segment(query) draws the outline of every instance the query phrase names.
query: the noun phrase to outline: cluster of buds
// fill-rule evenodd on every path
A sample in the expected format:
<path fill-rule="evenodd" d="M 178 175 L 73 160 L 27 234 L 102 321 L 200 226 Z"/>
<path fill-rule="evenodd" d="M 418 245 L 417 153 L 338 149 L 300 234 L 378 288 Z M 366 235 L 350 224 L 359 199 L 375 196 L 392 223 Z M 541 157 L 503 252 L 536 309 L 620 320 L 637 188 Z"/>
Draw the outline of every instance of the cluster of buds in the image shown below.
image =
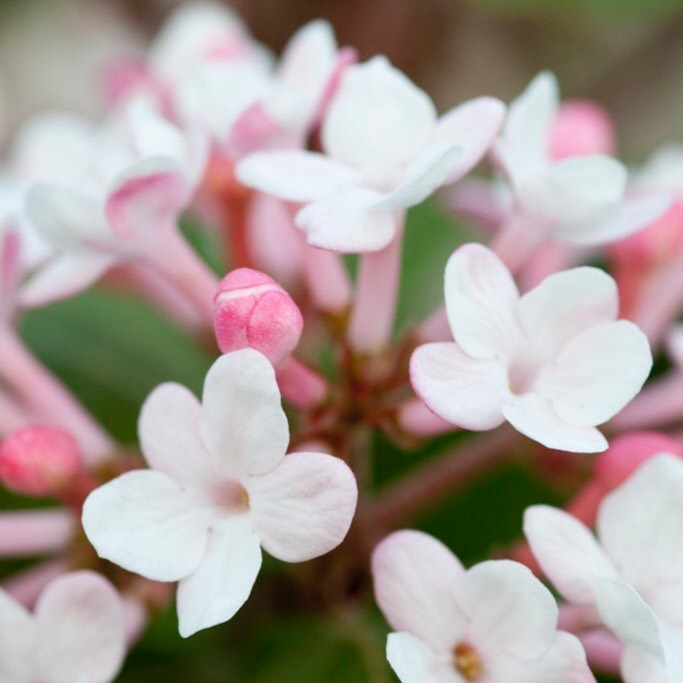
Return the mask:
<path fill-rule="evenodd" d="M 338 48 L 331 26 L 318 20 L 300 29 L 277 60 L 251 37 L 238 17 L 216 4 L 187 4 L 169 19 L 143 60 L 117 63 L 104 76 L 109 113 L 96 124 L 66 113 L 39 114 L 19 130 L 0 177 L 0 482 L 16 495 L 58 501 L 57 507 L 0 514 L 0 557 L 43 556 L 39 563 L 5 579 L 0 596 L 0 678 L 17 683 L 111 683 L 151 619 L 175 597 L 181 637 L 230 621 L 248 599 L 261 568 L 263 551 L 285 563 L 311 562 L 297 579 L 310 597 L 322 583 L 329 587 L 317 608 L 330 611 L 372 594 L 390 625 L 386 657 L 402 682 L 591 683 L 597 670 L 621 675 L 625 683 L 677 683 L 683 679 L 683 447 L 677 429 L 683 421 L 682 337 L 674 322 L 683 309 L 683 154 L 675 147 L 663 150 L 635 174 L 613 157 L 617 140 L 608 114 L 590 101 L 560 102 L 556 78 L 544 71 L 509 106 L 494 97 L 474 98 L 438 116 L 430 97 L 380 55 L 360 64 L 353 48 Z M 22 312 L 70 297 L 102 283 L 143 299 L 203 346 L 213 330 L 216 342 L 201 399 L 176 382 L 155 387 L 140 409 L 138 449 L 125 450 L 24 344 L 16 326 Z M 525 453 L 579 477 L 564 511 L 533 504 L 519 523 L 527 539 L 468 569 L 436 537 L 402 528 L 485 474 Z M 395 322 L 402 267 L 407 211 L 434 195 L 480 237 L 475 243 L 453 243 L 444 276 L 444 302 L 422 321 L 397 332 Z M 375 432 L 404 449 L 458 431 L 452 447 L 379 490 L 368 479 Z M 178 225 L 186 213 L 197 218 L 221 270 L 217 273 L 195 251 Z M 656 355 L 667 340 L 671 363 L 643 391 Z M 494 172 L 491 180 L 471 178 L 471 171 L 487 160 Z M 344 254 L 360 255 L 353 279 Z"/>

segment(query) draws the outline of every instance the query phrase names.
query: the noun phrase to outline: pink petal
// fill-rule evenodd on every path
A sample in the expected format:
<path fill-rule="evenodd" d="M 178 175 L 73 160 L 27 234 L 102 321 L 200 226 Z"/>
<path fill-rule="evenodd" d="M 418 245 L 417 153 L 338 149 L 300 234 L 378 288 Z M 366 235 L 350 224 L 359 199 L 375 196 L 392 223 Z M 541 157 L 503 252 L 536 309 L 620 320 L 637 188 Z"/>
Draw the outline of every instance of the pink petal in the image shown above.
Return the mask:
<path fill-rule="evenodd" d="M 435 414 L 449 422 L 467 429 L 480 430 L 491 429 L 503 423 L 502 407 L 510 397 L 506 367 L 498 360 L 477 360 L 469 357 L 454 343 L 445 342 L 428 344 L 418 347 L 411 357 L 410 368 L 411 383 L 415 391 Z"/>
<path fill-rule="evenodd" d="M 84 531 L 100 557 L 111 561 L 127 570 L 157 581 L 176 581 L 189 575 L 199 566 L 205 553 L 212 513 L 207 504 L 179 486 L 161 472 L 143 470 L 126 473 L 93 491 L 85 501 L 82 519 Z"/>
<path fill-rule="evenodd" d="M 212 528 L 206 552 L 200 566 L 190 575 L 179 583 L 177 594 L 177 606 L 180 636 L 186 638 L 201 630 L 230 620 L 248 598 L 261 566 L 261 551 L 258 538 L 244 516 L 235 516 L 218 523 Z"/>
<path fill-rule="evenodd" d="M 289 455 L 274 469 L 264 476 L 250 478 L 246 483 L 254 527 L 264 549 L 272 555 L 287 562 L 302 562 L 327 553 L 339 545 L 347 534 L 356 508 L 357 488 L 355 477 L 349 467 L 342 461 L 332 456 L 318 453 L 294 453 Z"/>
<path fill-rule="evenodd" d="M 240 477 L 246 475 L 259 475 L 267 473 L 282 461 L 289 441 L 289 430 L 287 420 L 281 406 L 280 395 L 273 368 L 264 355 L 252 349 L 247 348 L 224 355 L 214 363 L 206 376 L 202 401 L 201 436 L 208 450 L 219 462 L 225 474 Z"/>
<path fill-rule="evenodd" d="M 110 683 L 121 668 L 126 650 L 123 608 L 119 595 L 108 581 L 94 572 L 82 571 L 66 575 L 53 581 L 40 597 L 35 610 L 35 617 L 39 628 L 37 659 L 40 679 L 50 683 L 73 683 L 80 680 L 86 680 L 90 683 Z"/>
<path fill-rule="evenodd" d="M 372 571 L 376 601 L 392 628 L 411 633 L 435 650 L 451 649 L 465 631 L 466 622 L 455 593 L 456 585 L 464 570 L 458 559 L 438 540 L 422 532 L 406 530 L 392 533 L 375 548 L 372 558 Z"/>
<path fill-rule="evenodd" d="M 534 394 L 526 394 L 519 396 L 514 396 L 511 402 L 501 408 L 505 418 L 520 432 L 549 448 L 573 452 L 586 453 L 592 453 L 606 450 L 608 443 L 602 434 L 596 428 L 571 425 L 563 421 L 553 410 L 548 401 Z"/>
<path fill-rule="evenodd" d="M 524 516 L 524 532 L 534 554 L 545 574 L 561 594 L 570 602 L 586 605 L 594 604 L 593 576 L 601 577 L 616 578 L 616 570 L 589 530 L 579 521 L 564 511 L 547 506 L 537 505 L 527 509 Z"/>
<path fill-rule="evenodd" d="M 519 296 L 515 283 L 509 271 L 494 253 L 480 244 L 466 244 L 455 251 L 448 261 L 445 278 L 445 296 L 449 322 L 456 341 L 466 354 L 476 359 L 507 359 L 519 344 L 520 332 L 516 317 L 516 308 Z"/>

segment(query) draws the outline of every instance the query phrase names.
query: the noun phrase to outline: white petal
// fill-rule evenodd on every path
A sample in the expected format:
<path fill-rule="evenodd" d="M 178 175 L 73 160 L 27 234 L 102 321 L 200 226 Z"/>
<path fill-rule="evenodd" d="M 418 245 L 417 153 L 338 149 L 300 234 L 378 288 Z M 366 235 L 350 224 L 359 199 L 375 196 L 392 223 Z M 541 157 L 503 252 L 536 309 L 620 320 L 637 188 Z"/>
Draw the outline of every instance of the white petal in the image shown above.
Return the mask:
<path fill-rule="evenodd" d="M 434 107 L 429 97 L 383 57 L 377 57 L 364 64 L 351 67 L 345 71 L 338 90 L 330 106 L 323 125 L 322 138 L 324 150 L 335 158 L 363 170 L 367 176 L 379 179 L 385 179 L 410 160 L 423 148 L 432 131 L 436 117 Z"/>
<path fill-rule="evenodd" d="M 448 112 L 438 120 L 432 139 L 432 144 L 456 146 L 462 150 L 458 163 L 449 176 L 447 182 L 451 183 L 462 177 L 478 164 L 491 146 L 502 125 L 505 114 L 505 105 L 499 100 L 489 97 L 481 97 L 464 103 Z"/>
<path fill-rule="evenodd" d="M 108 683 L 113 680 L 120 669 L 125 655 L 125 628 L 122 602 L 116 591 L 108 581 L 94 572 L 84 571 L 69 574 L 57 579 L 49 585 L 38 601 L 35 611 L 39 632 L 37 659 L 40 679 L 48 683 L 72 683 L 85 680 L 89 683 Z"/>
<path fill-rule="evenodd" d="M 180 635 L 186 638 L 199 631 L 227 621 L 238 611 L 248 598 L 261 566 L 261 553 L 259 540 L 244 516 L 236 516 L 220 522 L 212 528 L 206 553 L 198 569 L 179 583 L 177 594 L 177 606 Z"/>
<path fill-rule="evenodd" d="M 509 399 L 508 377 L 506 367 L 498 360 L 476 360 L 468 356 L 454 343 L 445 342 L 422 345 L 415 350 L 410 360 L 410 378 L 414 390 L 433 412 L 444 420 L 467 429 L 480 430 L 492 429 L 504 421 L 502 407 Z"/>
<path fill-rule="evenodd" d="M 192 392 L 185 387 L 174 383 L 166 383 L 157 387 L 146 399 L 141 410 L 138 428 L 142 452 L 150 467 L 166 474 L 178 484 L 195 488 L 204 486 L 216 480 L 218 474 L 215 461 L 207 452 L 199 436 L 201 411 L 201 405 Z"/>
<path fill-rule="evenodd" d="M 97 240 L 106 240 L 112 236 L 108 231 L 103 211 L 95 199 L 72 189 L 46 184 L 36 184 L 29 191 L 26 202 L 26 210 L 31 220 L 43 237 L 54 244 L 67 248 Z"/>
<path fill-rule="evenodd" d="M 274 470 L 263 476 L 250 478 L 245 484 L 249 495 L 252 523 L 264 549 L 276 558 L 289 562 L 302 562 L 324 554 L 338 546 L 346 536 L 355 512 L 357 497 L 357 485 L 353 473 L 344 462 L 333 456 L 317 453 L 294 453 L 287 456 Z"/>
<path fill-rule="evenodd" d="M 457 674 L 448 657 L 444 657 L 442 652 L 436 653 L 426 644 L 416 637 L 409 633 L 391 633 L 388 637 L 386 652 L 388 661 L 401 683 L 460 683 L 461 677 Z"/>
<path fill-rule="evenodd" d="M 247 474 L 257 475 L 267 473 L 280 463 L 285 454 L 289 439 L 289 431 L 287 419 L 282 409 L 280 395 L 273 368 L 265 356 L 255 350 L 247 348 L 224 355 L 214 363 L 206 376 L 203 393 L 201 427 L 202 437 L 210 453 L 219 460 L 226 474 L 238 476 Z"/>
<path fill-rule="evenodd" d="M 651 196 L 639 196 L 626 198 L 616 206 L 609 209 L 599 216 L 593 217 L 585 223 L 571 223 L 558 226 L 554 235 L 556 239 L 578 245 L 600 245 L 622 239 L 650 225 L 663 215 L 671 206 L 672 200 L 671 196 L 655 195 Z"/>
<path fill-rule="evenodd" d="M 666 663 L 661 660 L 661 658 L 653 655 L 647 651 L 635 646 L 626 647 L 622 655 L 620 665 L 621 673 L 624 683 L 675 683 L 680 678 L 671 678 L 667 670 Z"/>
<path fill-rule="evenodd" d="M 455 590 L 456 583 L 464 572 L 462 565 L 449 549 L 435 538 L 418 531 L 404 530 L 390 534 L 375 548 L 372 558 L 372 571 L 376 601 L 392 628 L 412 633 L 436 650 L 451 648 L 463 634 L 466 626 L 465 617 L 458 605 Z"/>
<path fill-rule="evenodd" d="M 613 579 L 600 578 L 595 580 L 596 602 L 601 617 L 606 626 L 625 644 L 635 646 L 644 650 L 657 657 L 664 656 L 659 624 L 656 616 L 649 606 L 641 598 L 633 587 L 621 581 Z"/>
<path fill-rule="evenodd" d="M 558 632 L 550 649 L 541 656 L 528 661 L 502 656 L 492 658 L 489 671 L 493 680 L 508 683 L 596 683 L 586 660 L 586 654 L 580 641 L 573 635 L 562 632 Z"/>
<path fill-rule="evenodd" d="M 183 136 L 178 128 L 158 113 L 148 101 L 136 100 L 131 103 L 125 113 L 135 151 L 141 157 L 156 157 L 170 159 L 181 165 L 185 159 L 187 150 Z"/>
<path fill-rule="evenodd" d="M 666 596 L 666 581 L 681 581 L 683 560 L 683 463 L 674 455 L 659 455 L 648 460 L 623 484 L 603 500 L 599 513 L 597 523 L 598 534 L 605 549 L 623 569 L 625 576 L 640 589 L 654 594 L 661 584 L 662 597 Z"/>
<path fill-rule="evenodd" d="M 553 274 L 548 277 L 538 286 L 521 297 L 519 308 L 519 317 L 521 325 L 534 348 L 534 355 L 549 360 L 553 359 L 563 343 L 578 333 L 598 323 L 615 319 L 618 312 L 618 293 L 615 281 L 603 271 L 593 267 L 579 267 Z"/>
<path fill-rule="evenodd" d="M 537 505 L 526 509 L 524 517 L 524 532 L 535 557 L 546 575 L 560 593 L 570 602 L 580 604 L 589 605 L 594 603 L 593 577 L 616 578 L 616 570 L 590 531 L 574 517 L 563 511 L 547 506 Z"/>
<path fill-rule="evenodd" d="M 143 470 L 126 473 L 93 491 L 85 501 L 82 520 L 85 533 L 100 557 L 111 561 L 127 570 L 157 581 L 176 581 L 189 575 L 199 566 L 205 551 L 211 518 L 209 510 L 201 506 L 195 495 L 183 490 L 163 473 Z"/>
<path fill-rule="evenodd" d="M 237 164 L 236 169 L 237 179 L 244 185 L 289 201 L 305 202 L 321 198 L 336 190 L 358 182 L 360 176 L 353 169 L 326 156 L 318 153 L 294 150 L 289 151 L 257 152 L 248 156 Z"/>
<path fill-rule="evenodd" d="M 553 123 L 559 102 L 558 86 L 555 76 L 549 72 L 542 72 L 535 77 L 523 93 L 510 104 L 502 135 L 501 144 L 505 150 L 505 160 L 508 172 L 514 175 L 524 173 L 524 169 L 529 166 L 538 166 L 546 161 L 548 154 L 548 144 L 551 127 Z"/>
<path fill-rule="evenodd" d="M 34 655 L 37 638 L 36 626 L 32 617 L 24 607 L 0 589 L 0 680 L 7 683 L 33 683 Z"/>
<path fill-rule="evenodd" d="M 306 206 L 296 215 L 296 224 L 307 233 L 307 240 L 310 245 L 334 251 L 349 253 L 359 253 L 381 250 L 391 242 L 397 231 L 396 221 L 391 211 L 376 208 L 386 196 L 375 191 L 359 187 L 353 187 L 335 192 Z"/>
<path fill-rule="evenodd" d="M 516 318 L 516 308 L 519 296 L 514 280 L 506 267 L 492 251 L 480 244 L 466 244 L 453 253 L 447 264 L 445 278 L 445 296 L 449 322 L 455 339 L 464 351 L 474 358 L 489 359 L 493 358 L 506 359 L 518 343 L 520 333 Z"/>
<path fill-rule="evenodd" d="M 78 250 L 73 252 L 65 252 L 55 256 L 33 273 L 20 290 L 19 301 L 23 307 L 30 308 L 42 306 L 52 302 L 67 298 L 85 290 L 96 282 L 112 267 L 120 260 L 117 256 L 90 250 Z"/>
<path fill-rule="evenodd" d="M 398 209 L 413 206 L 423 201 L 432 194 L 447 181 L 459 164 L 463 153 L 461 148 L 453 146 L 442 146 L 421 155 L 408 168 L 400 184 L 390 193 L 388 197 L 380 202 L 377 208 L 386 209 Z"/>
<path fill-rule="evenodd" d="M 476 565 L 459 577 L 456 586 L 457 600 L 468 621 L 468 634 L 485 659 L 489 656 L 494 658 L 499 651 L 524 659 L 530 659 L 541 656 L 550 646 L 555 636 L 558 614 L 557 604 L 548 589 L 524 566 L 513 561 L 502 560 L 484 562 Z"/>
<path fill-rule="evenodd" d="M 591 453 L 604 451 L 608 447 L 608 443 L 602 434 L 595 428 L 575 426 L 562 421 L 554 411 L 548 401 L 533 394 L 528 394 L 515 397 L 501 409 L 505 417 L 518 431 L 549 448 L 581 453 Z"/>
<path fill-rule="evenodd" d="M 585 330 L 566 343 L 552 365 L 544 369 L 538 381 L 538 390 L 550 399 L 553 408 L 559 419 L 572 425 L 590 427 L 605 422 L 621 410 L 639 392 L 648 376 L 652 365 L 652 358 L 647 338 L 634 323 L 624 320 L 597 324 Z"/>

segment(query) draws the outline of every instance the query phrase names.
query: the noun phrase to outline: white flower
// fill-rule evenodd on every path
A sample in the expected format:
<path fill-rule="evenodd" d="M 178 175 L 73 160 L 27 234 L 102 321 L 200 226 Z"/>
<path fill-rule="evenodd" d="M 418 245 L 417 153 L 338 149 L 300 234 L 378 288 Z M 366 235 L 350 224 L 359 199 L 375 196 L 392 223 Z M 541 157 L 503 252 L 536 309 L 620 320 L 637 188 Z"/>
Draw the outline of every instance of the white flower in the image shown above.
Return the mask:
<path fill-rule="evenodd" d="M 637 394 L 650 371 L 652 361 L 647 339 L 633 323 L 617 319 L 618 297 L 614 280 L 599 269 L 583 267 L 553 274 L 521 298 L 509 271 L 487 247 L 470 243 L 453 253 L 446 268 L 445 294 L 448 317 L 455 343 L 424 344 L 413 353 L 410 368 L 412 386 L 432 411 L 445 420 L 471 430 L 489 430 L 508 420 L 516 429 L 548 447 L 577 452 L 595 452 L 606 449 L 608 443 L 595 426 L 607 421 Z"/>
<path fill-rule="evenodd" d="M 111 683 L 120 669 L 125 653 L 125 635 L 123 607 L 119 596 L 109 582 L 94 572 L 82 571 L 65 575 L 55 580 L 44 590 L 32 614 L 0 589 L 0 680 L 4 683 Z"/>
<path fill-rule="evenodd" d="M 148 105 L 137 100 L 100 128 L 84 123 L 53 118 L 43 121 L 40 129 L 27 134 L 26 144 L 35 149 L 39 140 L 49 139 L 53 150 L 74 150 L 74 155 L 56 154 L 51 159 L 53 172 L 40 174 L 28 192 L 26 200 L 26 213 L 41 235 L 55 249 L 52 257 L 40 267 L 23 289 L 21 299 L 24 304 L 33 306 L 70 295 L 90 285 L 116 263 L 141 255 L 188 204 L 203 173 L 207 148 L 201 137 L 185 133 L 163 118 Z"/>
<path fill-rule="evenodd" d="M 466 571 L 458 560 L 442 543 L 422 532 L 400 531 L 389 536 L 375 550 L 372 563 L 376 599 L 383 613 L 396 632 L 389 635 L 386 656 L 402 683 L 464 683 L 471 680 L 492 683 L 581 683 L 594 681 L 579 641 L 572 635 L 557 631 L 558 608 L 551 594 L 524 566 L 508 561 L 490 561 L 479 564 Z"/>
<path fill-rule="evenodd" d="M 301 151 L 266 152 L 253 154 L 238 164 L 237 175 L 244 184 L 284 199 L 308 204 L 297 215 L 297 225 L 307 232 L 308 242 L 314 246 L 345 252 L 377 251 L 391 242 L 397 230 L 395 212 L 419 203 L 442 185 L 459 179 L 483 157 L 498 131 L 504 115 L 504 104 L 492 98 L 482 98 L 465 103 L 438 119 L 433 104 L 427 95 L 381 56 L 345 71 L 322 126 L 322 143 L 325 154 Z"/>
<path fill-rule="evenodd" d="M 551 73 L 543 72 L 534 79 L 523 94 L 512 103 L 500 140 L 496 143 L 495 153 L 509 180 L 515 195 L 517 212 L 525 216 L 551 238 L 576 244 L 599 244 L 620 239 L 648 225 L 664 213 L 671 204 L 671 197 L 656 195 L 625 197 L 627 171 L 619 161 L 604 155 L 576 156 L 553 162 L 550 155 L 550 134 L 558 112 L 559 100 L 557 81 Z"/>
<path fill-rule="evenodd" d="M 623 674 L 627 683 L 676 683 L 683 680 L 683 523 L 683 463 L 673 455 L 663 454 L 649 459 L 622 485 L 603 500 L 597 518 L 597 541 L 583 524 L 563 511 L 544 506 L 533 506 L 526 511 L 524 528 L 531 547 L 543 570 L 561 594 L 571 603 L 597 607 L 604 622 L 627 646 L 622 661 Z"/>
<path fill-rule="evenodd" d="M 126 473 L 91 493 L 83 509 L 83 528 L 100 556 L 155 581 L 179 581 L 177 600 L 181 636 L 230 620 L 248 597 L 261 565 L 261 546 L 275 557 L 288 562 L 301 562 L 329 552 L 344 539 L 353 517 L 357 495 L 356 479 L 346 464 L 334 457 L 317 453 L 295 453 L 285 456 L 288 439 L 288 427 L 272 367 L 264 356 L 250 348 L 225 355 L 215 362 L 206 378 L 202 405 L 185 387 L 164 383 L 151 394 L 142 409 L 139 428 L 142 450 L 151 469 Z"/>

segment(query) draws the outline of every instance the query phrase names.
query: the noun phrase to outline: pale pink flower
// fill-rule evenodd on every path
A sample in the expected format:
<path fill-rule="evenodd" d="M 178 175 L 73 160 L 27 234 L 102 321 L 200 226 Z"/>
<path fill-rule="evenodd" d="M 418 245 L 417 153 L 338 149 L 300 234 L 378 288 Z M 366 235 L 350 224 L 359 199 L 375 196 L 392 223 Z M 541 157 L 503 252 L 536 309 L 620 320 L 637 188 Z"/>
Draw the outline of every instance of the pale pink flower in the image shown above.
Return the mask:
<path fill-rule="evenodd" d="M 565 512 L 545 506 L 533 506 L 526 511 L 524 529 L 532 549 L 545 573 L 565 599 L 577 605 L 596 606 L 605 624 L 626 646 L 622 662 L 623 675 L 627 683 L 673 683 L 683 679 L 683 543 L 683 462 L 674 455 L 662 454 L 648 460 L 623 484 L 603 499 L 597 518 L 597 541 L 583 524 Z"/>
<path fill-rule="evenodd" d="M 508 561 L 488 561 L 465 570 L 459 561 L 441 542 L 426 534 L 415 531 L 398 531 L 387 538 L 373 551 L 372 566 L 376 599 L 387 620 L 396 631 L 388 636 L 387 658 L 402 683 L 464 683 L 471 680 L 492 683 L 582 683 L 594 681 L 580 643 L 574 636 L 557 630 L 558 608 L 550 592 L 522 565 Z"/>
<path fill-rule="evenodd" d="M 309 244 L 328 249 L 346 252 L 363 252 L 380 250 L 391 242 L 397 230 L 396 212 L 419 203 L 441 186 L 461 178 L 484 156 L 502 124 L 504 105 L 494 98 L 479 98 L 457 107 L 438 119 L 431 99 L 383 57 L 377 57 L 364 64 L 350 67 L 345 71 L 322 124 L 322 144 L 325 154 L 303 151 L 262 152 L 251 155 L 237 165 L 238 178 L 246 185 L 288 200 L 307 204 L 296 216 L 297 225 L 306 232 Z"/>
<path fill-rule="evenodd" d="M 115 264 L 161 250 L 162 233 L 189 203 L 204 171 L 206 147 L 203 137 L 182 130 L 161 116 L 149 105 L 139 101 L 130 104 L 123 113 L 115 115 L 100 128 L 82 124 L 80 144 L 75 144 L 78 129 L 71 126 L 69 148 L 79 148 L 78 162 L 70 161 L 70 172 L 60 175 L 58 162 L 49 177 L 43 175 L 30 188 L 26 202 L 27 214 L 44 239 L 53 246 L 53 254 L 33 275 L 22 290 L 21 299 L 25 305 L 38 305 L 79 292 L 94 282 Z M 64 130 L 62 126 L 53 130 L 55 149 Z"/>
<path fill-rule="evenodd" d="M 302 562 L 329 552 L 345 538 L 355 510 L 357 491 L 355 479 L 347 464 L 334 457 L 317 453 L 295 453 L 285 456 L 289 432 L 272 366 L 261 353 L 247 348 L 217 359 L 206 377 L 202 404 L 183 386 L 164 383 L 151 394 L 142 409 L 139 428 L 142 451 L 151 469 L 126 473 L 94 491 L 85 502 L 82 526 L 100 556 L 152 580 L 179 582 L 177 601 L 181 635 L 186 636 L 230 619 L 248 598 L 261 565 L 261 547 L 277 558 L 289 562 Z"/>
<path fill-rule="evenodd" d="M 597 452 L 605 449 L 608 443 L 596 427 L 616 414 L 637 394 L 649 373 L 652 361 L 647 339 L 632 322 L 617 319 L 618 300 L 615 282 L 600 269 L 581 267 L 551 275 L 538 286 L 521 297 L 509 271 L 489 249 L 477 244 L 468 244 L 453 252 L 445 271 L 445 295 L 448 318 L 455 342 L 425 344 L 415 351 L 410 362 L 411 382 L 416 392 L 438 416 L 454 424 L 471 430 L 489 430 L 508 420 L 516 429 L 549 448 L 580 452 Z"/>
<path fill-rule="evenodd" d="M 89 571 L 79 571 L 57 578 L 44 590 L 32 614 L 0 589 L 0 679 L 5 683 L 109 683 L 114 680 L 122 665 L 125 653 L 125 634 L 123 605 L 118 595 L 109 582 L 99 575 Z"/>
<path fill-rule="evenodd" d="M 523 218 L 529 228 L 550 238 L 575 244 L 600 244 L 616 240 L 645 227 L 665 212 L 672 203 L 669 196 L 642 196 L 626 197 L 627 171 L 619 161 L 605 155 L 573 156 L 556 161 L 552 159 L 551 134 L 556 121 L 559 103 L 558 85 L 553 74 L 544 71 L 534 79 L 522 95 L 511 103 L 501 137 L 494 148 L 496 157 L 509 180 L 514 196 L 514 212 Z"/>

